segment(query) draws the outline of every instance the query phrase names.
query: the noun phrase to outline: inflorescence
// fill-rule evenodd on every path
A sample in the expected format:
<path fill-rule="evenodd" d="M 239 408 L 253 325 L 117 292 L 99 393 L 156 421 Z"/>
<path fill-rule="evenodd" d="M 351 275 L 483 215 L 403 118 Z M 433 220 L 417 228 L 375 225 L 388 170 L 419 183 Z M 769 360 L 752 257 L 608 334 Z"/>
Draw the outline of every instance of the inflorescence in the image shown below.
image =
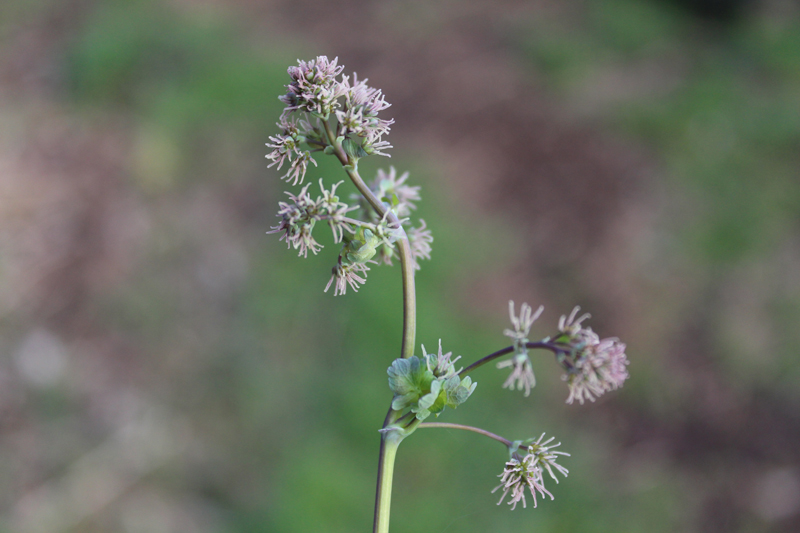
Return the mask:
<path fill-rule="evenodd" d="M 515 355 L 510 359 L 497 363 L 497 368 L 512 367 L 512 372 L 502 387 L 512 389 L 525 390 L 525 396 L 529 396 L 531 388 L 535 386 L 535 378 L 528 352 L 527 344 L 531 326 L 539 317 L 545 308 L 541 305 L 534 314 L 531 307 L 525 302 L 521 305 L 519 317 L 514 314 L 514 301 L 509 301 L 509 314 L 514 329 L 505 329 L 504 334 L 514 340 L 513 346 Z"/>
<path fill-rule="evenodd" d="M 575 400 L 582 404 L 587 400 L 592 401 L 606 392 L 620 388 L 629 376 L 626 366 L 629 364 L 625 352 L 626 345 L 622 343 L 616 338 L 601 339 L 591 328 L 584 328 L 581 323 L 591 316 L 587 313 L 577 318 L 580 307 L 575 307 L 569 316 L 562 316 L 559 322 L 559 334 L 552 340 L 556 344 L 565 344 L 568 349 L 561 361 L 566 373 L 561 377 L 568 385 L 570 394 L 566 402 L 571 404 Z"/>
<path fill-rule="evenodd" d="M 543 497 L 546 495 L 553 499 L 553 495 L 545 488 L 543 472 L 545 469 L 557 484 L 558 480 L 553 471 L 554 469 L 567 478 L 568 470 L 556 462 L 559 455 L 570 456 L 567 452 L 553 450 L 561 443 L 549 444 L 554 440 L 554 436 L 544 442 L 544 432 L 540 437 L 527 445 L 527 453 L 521 458 L 518 453 L 513 452 L 502 473 L 497 476 L 501 478 L 501 483 L 493 489 L 492 494 L 501 488 L 504 492 L 498 502 L 499 506 L 510 492 L 511 497 L 508 503 L 513 511 L 520 500 L 526 508 L 525 488 L 529 489 L 533 499 L 534 507 L 537 507 L 537 493 Z"/>
<path fill-rule="evenodd" d="M 325 292 L 333 287 L 334 296 L 346 293 L 348 287 L 356 292 L 365 283 L 370 264 L 391 264 L 395 255 L 403 251 L 404 272 L 413 282 L 413 271 L 420 269 L 419 260 L 430 259 L 433 237 L 424 220 L 410 223 L 420 197 L 419 186 L 407 185 L 408 172 L 398 175 L 393 166 L 387 171 L 379 170 L 371 183 L 364 183 L 357 172 L 359 159 L 372 155 L 386 156 L 392 146 L 384 139 L 394 121 L 378 115 L 390 106 L 381 90 L 366 85 L 367 80 L 342 74 L 344 67 L 322 55 L 287 69 L 291 81 L 280 100 L 286 105 L 278 123 L 281 133 L 270 137 L 269 167 L 287 167 L 282 178 L 294 186 L 302 185 L 310 164 L 318 165 L 312 154 L 336 155 L 360 192 L 344 200 L 336 193 L 342 181 L 327 188 L 319 178 L 319 195 L 312 196 L 308 182 L 296 194 L 287 190 L 288 200 L 279 202 L 279 223 L 266 233 L 279 233 L 290 249 L 297 250 L 299 256 L 307 257 L 309 251 L 316 255 L 323 248 L 312 233 L 319 222 L 330 227 L 334 243 L 342 245 Z M 621 387 L 628 377 L 625 345 L 616 338 L 601 338 L 583 323 L 590 315 L 579 315 L 579 306 L 559 320 L 557 334 L 531 343 L 531 327 L 543 312 L 543 305 L 536 310 L 524 302 L 517 315 L 513 300 L 508 305 L 512 327 L 503 331 L 513 344 L 465 368 L 457 369 L 451 352 L 443 353 L 441 339 L 436 353 L 428 353 L 422 345 L 422 356 L 410 355 L 395 360 L 388 369 L 389 387 L 394 394 L 384 433 L 398 431 L 405 437 L 421 425 L 453 427 L 457 424 L 421 422 L 432 415 L 439 416 L 447 407 L 454 409 L 469 399 L 477 385 L 467 374 L 479 366 L 509 353 L 511 357 L 496 364 L 497 368 L 511 368 L 503 388 L 522 390 L 527 397 L 536 383 L 529 351 L 536 348 L 550 350 L 564 371 L 562 378 L 569 388 L 567 403 L 593 401 L 604 393 Z M 508 503 L 513 510 L 521 500 L 525 508 L 528 490 L 536 508 L 538 496 L 554 496 L 545 488 L 544 471 L 557 482 L 556 471 L 566 478 L 568 471 L 556 461 L 567 453 L 556 450 L 551 437 L 512 442 L 481 429 L 459 426 L 488 436 L 508 445 L 510 457 L 499 477 L 501 482 L 492 492 L 503 490 L 498 506 L 510 495 Z"/>
<path fill-rule="evenodd" d="M 567 403 L 593 401 L 606 392 L 620 388 L 629 375 L 626 368 L 629 363 L 625 353 L 625 345 L 616 338 L 601 339 L 591 328 L 581 325 L 590 315 L 586 313 L 578 317 L 579 307 L 575 307 L 569 316 L 561 316 L 558 326 L 558 334 L 544 339 L 536 347 L 549 349 L 554 352 L 565 373 L 561 378 L 568 383 L 569 393 Z M 543 305 L 534 312 L 526 302 L 521 305 L 519 317 L 514 312 L 514 301 L 509 301 L 509 314 L 514 329 L 505 329 L 504 334 L 513 339 L 513 357 L 496 364 L 498 368 L 513 368 L 503 387 L 511 389 L 525 390 L 525 396 L 529 395 L 531 388 L 536 384 L 528 351 L 531 344 L 529 340 L 530 328 L 542 313 Z"/>
<path fill-rule="evenodd" d="M 558 332 L 553 338 L 547 337 L 538 343 L 530 343 L 529 338 L 531 326 L 539 317 L 543 311 L 542 305 L 534 312 L 528 304 L 522 303 L 518 316 L 515 312 L 514 301 L 509 303 L 509 314 L 513 329 L 506 329 L 503 333 L 514 341 L 512 346 L 497 353 L 514 352 L 512 357 L 497 364 L 498 368 L 512 367 L 512 371 L 504 384 L 505 388 L 524 390 L 527 397 L 535 383 L 528 350 L 533 347 L 547 349 L 555 353 L 557 361 L 566 372 L 561 378 L 567 382 L 569 393 L 567 403 L 591 401 L 608 391 L 620 388 L 628 377 L 625 345 L 615 338 L 601 339 L 591 328 L 582 326 L 589 314 L 578 315 L 580 308 L 576 306 L 569 316 L 561 316 L 558 325 Z M 526 507 L 525 490 L 529 489 L 536 508 L 538 495 L 554 497 L 544 486 L 543 470 L 547 470 L 550 476 L 557 482 L 554 469 L 566 477 L 568 471 L 556 462 L 558 455 L 570 455 L 553 449 L 561 444 L 551 445 L 553 438 L 543 442 L 543 434 L 535 441 L 528 443 L 528 453 L 522 457 L 515 451 L 522 443 L 512 443 L 512 454 L 501 475 L 501 484 L 492 491 L 504 490 L 498 505 L 510 494 L 509 504 L 514 508 L 520 500 Z"/>
<path fill-rule="evenodd" d="M 342 243 L 342 248 L 325 291 L 333 287 L 334 295 L 344 294 L 348 287 L 355 291 L 366 282 L 368 266 L 376 255 L 382 263 L 391 265 L 393 256 L 397 253 L 397 239 L 408 239 L 411 265 L 418 271 L 421 259 L 430 259 L 432 235 L 422 218 L 416 226 L 409 220 L 420 198 L 418 186 L 407 186 L 408 172 L 399 175 L 392 166 L 388 171 L 378 170 L 376 178 L 368 186 L 372 193 L 386 208 L 385 216 L 378 216 L 362 195 L 351 196 L 352 204 L 335 195 L 339 182 L 327 190 L 321 178 L 319 182 L 322 195 L 312 199 L 306 184 L 297 195 L 288 192 L 289 202 L 279 202 L 278 216 L 282 220 L 267 233 L 281 233 L 281 239 L 305 258 L 310 250 L 315 255 L 323 247 L 312 235 L 317 222 L 325 221 L 331 229 L 335 243 Z M 280 97 L 285 107 L 278 123 L 281 133 L 271 137 L 267 146 L 273 150 L 266 156 L 279 170 L 287 164 L 283 179 L 295 186 L 302 184 L 310 164 L 318 165 L 311 153 L 340 154 L 347 158 L 345 168 L 356 169 L 359 159 L 371 155 L 389 156 L 385 151 L 393 147 L 382 138 L 389 133 L 393 120 L 379 117 L 379 113 L 389 107 L 381 90 L 369 86 L 354 73 L 351 82 L 336 58 L 330 62 L 325 55 L 310 61 L 298 61 L 298 65 L 287 69 L 291 80 L 286 94 Z"/>

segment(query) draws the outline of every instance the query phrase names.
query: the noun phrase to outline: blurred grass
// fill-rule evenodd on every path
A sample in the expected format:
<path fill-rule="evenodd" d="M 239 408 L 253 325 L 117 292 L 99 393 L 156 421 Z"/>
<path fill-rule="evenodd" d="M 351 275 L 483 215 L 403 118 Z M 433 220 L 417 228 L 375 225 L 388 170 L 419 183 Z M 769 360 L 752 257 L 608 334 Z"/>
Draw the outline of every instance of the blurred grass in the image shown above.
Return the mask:
<path fill-rule="evenodd" d="M 397 269 L 374 268 L 360 294 L 333 299 L 321 292 L 336 252 L 329 239 L 320 239 L 327 247 L 318 257 L 299 260 L 272 236 L 258 241 L 248 250 L 250 273 L 233 306 L 233 312 L 205 355 L 194 361 L 187 381 L 175 393 L 210 380 L 204 393 L 193 392 L 190 400 L 203 402 L 188 412 L 204 430 L 204 437 L 242 452 L 243 456 L 229 458 L 236 464 L 257 466 L 246 474 L 256 493 L 244 498 L 245 506 L 225 493 L 233 479 L 223 479 L 215 500 L 230 515 L 226 531 L 351 531 L 355 527 L 367 529 L 371 521 L 379 426 L 389 400 L 385 372 L 400 336 L 401 298 Z M 213 157 L 199 132 L 230 135 L 243 141 L 248 135 L 264 139 L 265 125 L 277 119 L 287 60 L 250 52 L 228 27 L 194 23 L 152 3 L 109 4 L 93 14 L 80 41 L 68 52 L 71 96 L 89 113 L 112 111 L 133 118 L 138 136 L 135 175 L 142 190 L 155 199 L 180 193 L 211 180 L 231 181 L 231 177 L 207 175 L 203 170 Z M 461 250 L 460 219 L 452 205 L 423 188 L 425 200 L 419 212 L 437 236 L 434 258 L 418 276 L 419 340 L 431 349 L 442 337 L 446 349 L 474 357 L 493 351 L 501 339 L 458 313 L 459 292 L 474 272 L 491 267 L 491 257 L 503 257 L 508 243 L 487 223 L 483 234 L 470 236 L 470 245 L 483 254 Z M 444 529 L 453 518 L 441 508 L 464 508 L 464 488 L 481 481 L 471 498 L 482 505 L 480 528 L 507 514 L 486 497 L 506 452 L 484 444 L 477 456 L 491 452 L 496 464 L 477 473 L 461 466 L 465 453 L 448 453 L 455 439 L 443 441 L 420 435 L 425 444 L 403 454 L 395 507 L 397 530 Z M 186 264 L 186 244 L 167 216 L 159 243 L 144 268 L 105 308 L 106 325 L 149 340 L 155 353 L 171 343 L 175 328 L 189 311 L 175 290 Z M 332 162 L 322 162 L 308 175 L 345 176 Z M 267 196 L 278 199 L 274 171 L 269 174 L 271 185 L 262 189 Z M 411 179 L 423 185 L 427 172 L 419 168 Z M 172 397 L 169 402 L 188 410 L 190 402 Z M 510 525 L 529 524 L 529 517 L 520 514 Z M 375 163 L 365 162 L 364 176 L 374 175 Z M 236 432 L 220 436 L 215 425 Z M 422 492 L 409 490 L 423 481 Z"/>
<path fill-rule="evenodd" d="M 574 100 L 593 97 L 591 88 L 609 77 L 625 99 L 601 94 L 587 113 L 607 124 L 614 124 L 618 132 L 648 144 L 663 166 L 670 199 L 665 230 L 672 235 L 673 254 L 690 266 L 692 279 L 706 279 L 704 290 L 718 296 L 735 277 L 737 283 L 748 284 L 737 272 L 755 268 L 775 271 L 776 282 L 785 256 L 796 241 L 800 209 L 800 39 L 800 23 L 795 16 L 780 20 L 758 13 L 729 26 L 704 26 L 664 3 L 629 0 L 594 2 L 580 23 L 541 19 L 520 28 L 518 46 L 526 58 L 546 75 L 545 82 Z M 741 380 L 763 383 L 796 379 L 800 372 L 797 362 L 796 335 L 783 328 L 770 334 L 770 349 L 781 353 L 779 358 L 757 364 L 750 356 L 726 357 L 724 352 L 743 350 L 740 335 L 733 338 L 724 318 L 716 320 L 716 345 L 722 359 Z M 800 295 L 766 284 L 754 305 L 762 309 L 781 309 L 786 323 L 796 323 L 800 316 Z M 793 386 L 785 392 L 797 399 L 800 390 Z"/>
<path fill-rule="evenodd" d="M 197 494 L 222 516 L 220 532 L 367 531 L 371 522 L 379 427 L 389 400 L 385 370 L 398 348 L 401 316 L 398 268 L 374 268 L 363 290 L 337 299 L 322 293 L 337 252 L 329 238 L 321 255 L 300 260 L 273 236 L 263 236 L 284 186 L 264 163 L 255 164 L 279 114 L 286 66 L 305 54 L 309 44 L 251 40 L 233 15 L 176 11 L 163 3 L 110 1 L 91 8 L 64 54 L 66 97 L 74 112 L 92 120 L 123 121 L 131 126 L 130 184 L 152 212 L 152 234 L 136 274 L 94 302 L 100 325 L 131 340 L 146 354 L 140 362 L 148 393 L 187 417 L 212 458 L 186 458 L 164 469 L 154 482 L 168 490 Z M 519 21 L 517 47 L 554 90 L 579 95 L 597 73 L 627 65 L 692 57 L 675 86 L 600 105 L 595 117 L 650 145 L 668 173 L 673 194 L 689 197 L 675 229 L 678 254 L 689 258 L 702 277 L 724 279 L 749 261 L 771 262 L 795 232 L 800 211 L 800 181 L 797 176 L 800 135 L 800 27 L 768 28 L 754 20 L 721 37 L 704 35 L 683 13 L 656 3 L 618 0 L 593 3 L 579 28 L 546 21 Z M 539 384 L 530 399 L 498 389 L 504 378 L 488 369 L 478 372 L 475 398 L 446 419 L 486 427 L 515 439 L 545 431 L 558 437 L 573 457 L 563 461 L 572 472 L 568 480 L 551 487 L 557 502 L 541 502 L 537 510 L 510 512 L 490 495 L 506 451 L 472 435 L 424 429 L 404 444 L 398 457 L 392 531 L 571 531 L 604 532 L 684 530 L 687 518 L 680 508 L 685 488 L 678 479 L 643 479 L 639 484 L 605 482 L 610 472 L 626 471 L 624 465 L 607 464 L 605 437 L 565 420 L 557 369 L 547 361 L 535 361 Z M 467 362 L 503 345 L 504 309 L 496 309 L 496 323 L 487 324 L 463 310 L 463 293 L 475 277 L 508 258 L 514 239 L 499 221 L 487 220 L 480 231 L 464 236 L 465 214 L 448 200 L 433 169 L 399 150 L 391 162 L 401 169 L 412 168 L 411 182 L 424 186 L 420 213 L 435 234 L 433 258 L 418 275 L 419 341 L 431 350 L 439 339 Z M 184 215 L 202 195 L 226 197 L 244 182 L 257 212 L 238 218 L 247 274 L 230 296 L 198 294 L 195 268 L 204 247 L 202 230 L 186 230 L 198 221 Z M 765 303 L 780 329 L 773 333 L 778 357 L 769 373 L 797 395 L 796 350 L 800 300 L 773 288 Z M 34 408 L 40 417 L 65 420 L 78 401 L 43 393 Z M 321 161 L 308 177 L 324 176 L 329 184 L 345 177 L 332 161 Z M 740 381 L 757 378 L 731 360 Z M 365 161 L 364 174 L 371 177 L 380 161 Z M 721 328 L 718 350 L 729 349 Z"/>

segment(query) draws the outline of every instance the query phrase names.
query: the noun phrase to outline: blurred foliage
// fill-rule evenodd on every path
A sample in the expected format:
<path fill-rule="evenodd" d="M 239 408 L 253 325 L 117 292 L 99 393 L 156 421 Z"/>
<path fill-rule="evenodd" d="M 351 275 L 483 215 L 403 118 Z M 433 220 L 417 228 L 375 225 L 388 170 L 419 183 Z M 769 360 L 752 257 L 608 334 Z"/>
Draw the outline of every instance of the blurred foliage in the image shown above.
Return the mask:
<path fill-rule="evenodd" d="M 538 20 L 520 32 L 520 47 L 533 64 L 547 73 L 547 82 L 576 99 L 591 96 L 591 87 L 607 72 L 624 98 L 601 94 L 591 113 L 625 133 L 650 145 L 666 172 L 670 196 L 669 231 L 674 233 L 673 252 L 689 262 L 693 277 L 710 279 L 705 289 L 717 295 L 734 271 L 756 264 L 777 266 L 796 240 L 800 208 L 800 181 L 798 177 L 800 142 L 800 21 L 795 16 L 780 20 L 765 16 L 746 17 L 729 26 L 710 26 L 694 21 L 678 10 L 662 3 L 631 0 L 593 2 L 579 28 L 550 20 Z M 796 379 L 800 370 L 796 362 L 795 334 L 776 330 L 771 339 L 782 358 L 770 365 L 750 365 L 738 379 L 775 380 Z M 781 307 L 784 319 L 795 324 L 800 317 L 800 300 L 795 292 L 786 293 L 776 286 L 760 296 L 766 309 Z M 719 350 L 739 350 L 727 331 L 719 331 Z M 636 83 L 637 79 L 655 78 L 652 83 Z M 786 391 L 797 398 L 799 391 L 793 387 Z M 628 80 L 634 88 L 622 86 Z"/>
<path fill-rule="evenodd" d="M 63 104 L 84 122 L 123 124 L 129 137 L 124 184 L 146 208 L 150 229 L 134 271 L 120 283 L 92 297 L 91 324 L 130 346 L 125 376 L 146 397 L 186 422 L 191 431 L 186 450 L 137 481 L 138 489 L 151 488 L 166 505 L 197 510 L 207 532 L 367 531 L 372 519 L 379 427 L 390 399 L 385 373 L 399 345 L 401 314 L 398 268 L 374 267 L 363 290 L 337 299 L 322 293 L 338 250 L 328 238 L 320 255 L 302 261 L 266 232 L 284 186 L 259 158 L 279 116 L 286 66 L 319 52 L 304 38 L 250 28 L 239 10 L 224 5 L 194 10 L 162 2 L 113 0 L 84 6 L 60 56 Z M 513 47 L 552 92 L 568 102 L 588 101 L 598 76 L 654 64 L 669 75 L 661 83 L 600 97 L 587 116 L 650 147 L 663 169 L 671 202 L 666 231 L 670 252 L 688 261 L 687 272 L 703 281 L 701 290 L 721 299 L 730 280 L 756 269 L 768 287 L 758 303 L 770 317 L 770 350 L 778 354 L 764 364 L 740 353 L 722 319 L 715 325 L 714 353 L 734 354 L 724 359 L 739 383 L 774 381 L 787 397 L 798 397 L 797 345 L 800 304 L 796 294 L 770 284 L 772 268 L 796 234 L 800 202 L 800 21 L 788 20 L 779 25 L 753 17 L 721 29 L 709 29 L 670 4 L 631 0 L 589 2 L 579 18 L 534 16 L 513 21 Z M 423 429 L 401 446 L 395 480 L 392 531 L 562 531 L 602 532 L 687 530 L 686 481 L 647 464 L 625 465 L 611 440 L 594 425 L 567 418 L 557 368 L 545 358 L 533 362 L 539 383 L 529 399 L 499 389 L 504 377 L 486 368 L 473 377 L 479 384 L 469 403 L 445 419 L 485 427 L 514 439 L 553 433 L 571 454 L 569 479 L 550 487 L 557 500 L 511 513 L 490 494 L 505 459 L 505 450 L 474 435 Z M 418 275 L 418 340 L 431 349 L 442 337 L 444 349 L 463 356 L 465 364 L 504 345 L 505 309 L 491 310 L 492 324 L 468 310 L 464 293 L 475 279 L 498 268 L 496 262 L 514 259 L 514 233 L 500 220 L 487 219 L 465 236 L 469 217 L 436 181 L 439 170 L 421 154 L 396 152 L 391 164 L 412 170 L 410 182 L 423 185 L 420 213 L 435 234 L 434 253 Z M 56 477 L 111 432 L 104 424 L 90 425 L 85 392 L 74 386 L 27 395 L 30 413 L 59 451 L 35 479 L 41 483 Z M 136 486 L 72 529 L 76 531 L 181 531 L 180 526 L 137 528 L 119 518 L 136 495 Z M 3 35 L 9 34 L 9 20 L 32 20 L 57 4 L 14 2 L 2 5 Z M 631 397 L 644 403 L 648 371 L 633 363 Z M 308 177 L 324 176 L 329 184 L 345 177 L 333 162 L 320 159 Z M 388 161 L 364 161 L 364 176 Z M 540 323 L 552 324 L 559 313 L 548 311 Z"/>

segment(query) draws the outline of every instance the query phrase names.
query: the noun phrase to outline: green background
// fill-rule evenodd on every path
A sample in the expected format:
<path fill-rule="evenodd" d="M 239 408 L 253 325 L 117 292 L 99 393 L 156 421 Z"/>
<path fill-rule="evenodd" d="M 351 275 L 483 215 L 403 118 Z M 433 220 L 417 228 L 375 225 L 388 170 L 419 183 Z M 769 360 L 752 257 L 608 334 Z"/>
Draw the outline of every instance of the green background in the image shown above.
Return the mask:
<path fill-rule="evenodd" d="M 797 531 L 800 526 L 800 108 L 800 7 L 781 1 L 752 2 L 730 13 L 694 12 L 681 4 L 641 0 L 548 3 L 474 2 L 92 1 L 10 1 L 0 9 L 0 532 L 354 532 L 371 528 L 380 425 L 391 398 L 385 372 L 399 351 L 401 299 L 398 267 L 373 268 L 364 289 L 335 298 L 322 292 L 338 250 L 319 228 L 320 255 L 301 259 L 268 231 L 287 186 L 262 156 L 281 109 L 287 66 L 318 55 L 334 56 L 384 91 L 394 120 L 392 160 L 374 157 L 361 163 L 365 178 L 392 164 L 423 189 L 418 212 L 434 233 L 433 256 L 418 273 L 419 341 L 431 350 L 439 340 L 466 364 L 505 345 L 507 300 L 547 306 L 536 333 L 550 335 L 559 317 L 578 304 L 595 316 L 590 323 L 602 336 L 618 336 L 628 344 L 631 380 L 593 405 L 567 405 L 558 367 L 546 353 L 534 361 L 538 384 L 529 398 L 501 389 L 506 372 L 484 367 L 473 376 L 479 385 L 468 403 L 438 419 L 479 426 L 513 439 L 552 434 L 572 456 L 563 460 L 571 476 L 550 488 L 556 500 L 512 512 L 491 493 L 506 456 L 502 446 L 473 434 L 426 428 L 402 444 L 398 457 L 392 516 L 392 532 L 513 532 Z M 347 176 L 321 155 L 308 177 L 333 183 Z"/>

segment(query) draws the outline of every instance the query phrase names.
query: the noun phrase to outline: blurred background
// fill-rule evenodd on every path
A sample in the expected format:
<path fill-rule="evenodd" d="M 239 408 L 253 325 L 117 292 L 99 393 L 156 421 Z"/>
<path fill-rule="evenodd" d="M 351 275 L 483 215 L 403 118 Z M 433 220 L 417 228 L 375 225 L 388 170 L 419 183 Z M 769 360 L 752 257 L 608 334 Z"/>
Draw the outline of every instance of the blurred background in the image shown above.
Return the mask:
<path fill-rule="evenodd" d="M 790 0 L 283 1 L 279 0 L 4 0 L 0 13 L 0 531 L 163 533 L 350 532 L 371 530 L 380 425 L 390 398 L 384 371 L 399 350 L 401 307 L 398 268 L 374 268 L 364 289 L 336 298 L 322 292 L 339 250 L 327 239 L 320 255 L 301 260 L 268 231 L 286 186 L 263 157 L 281 108 L 287 66 L 318 55 L 332 56 L 385 92 L 394 119 L 392 159 L 362 162 L 365 177 L 392 163 L 423 189 L 419 212 L 435 235 L 433 258 L 418 274 L 419 341 L 474 360 L 506 344 L 507 300 L 546 306 L 537 334 L 550 335 L 559 316 L 578 304 L 595 316 L 590 323 L 602 336 L 620 336 L 628 345 L 631 380 L 595 404 L 567 406 L 559 369 L 546 354 L 534 361 L 538 384 L 529 398 L 500 388 L 507 372 L 484 367 L 473 376 L 480 384 L 469 403 L 439 419 L 484 427 L 513 439 L 552 433 L 571 454 L 569 479 L 548 486 L 557 499 L 512 512 L 491 494 L 507 452 L 490 440 L 451 430 L 421 430 L 399 450 L 392 517 L 392 532 L 800 532 L 800 4 Z M 320 158 L 308 178 L 339 181 L 343 171 Z"/>

